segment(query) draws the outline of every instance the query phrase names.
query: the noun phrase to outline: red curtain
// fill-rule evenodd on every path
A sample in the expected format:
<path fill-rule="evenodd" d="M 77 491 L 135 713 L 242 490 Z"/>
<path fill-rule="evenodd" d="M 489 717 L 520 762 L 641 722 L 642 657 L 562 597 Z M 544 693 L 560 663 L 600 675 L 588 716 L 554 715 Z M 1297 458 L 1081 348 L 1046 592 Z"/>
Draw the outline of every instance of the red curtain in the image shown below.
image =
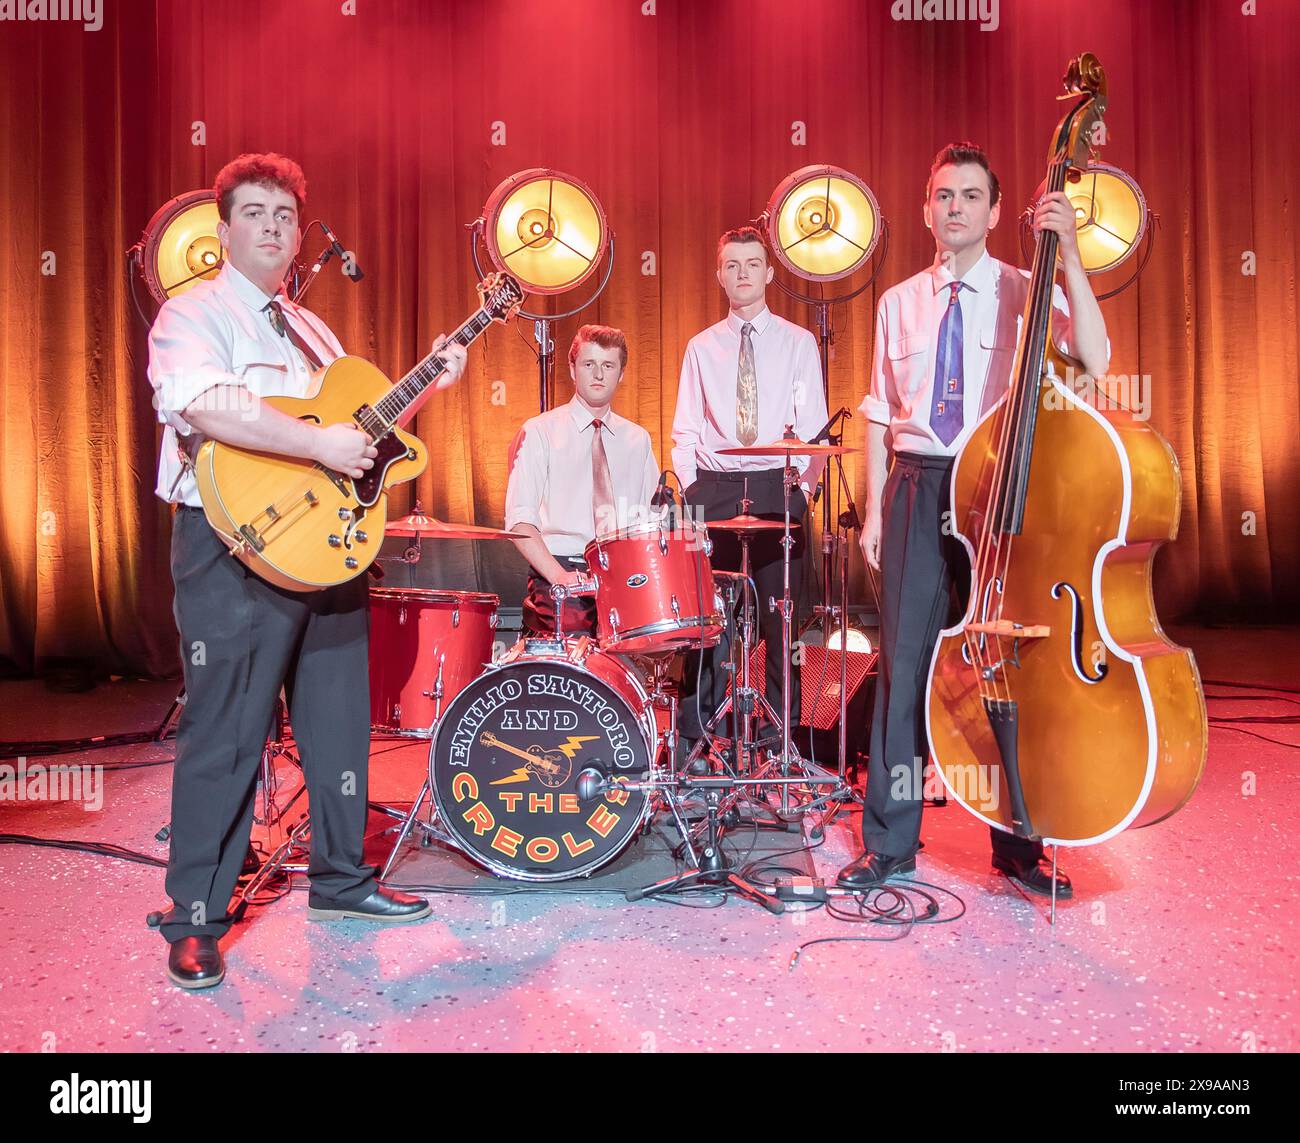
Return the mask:
<path fill-rule="evenodd" d="M 1108 160 L 1134 174 L 1159 220 L 1153 255 L 1137 285 L 1105 304 L 1116 374 L 1146 377 L 1152 419 L 1182 462 L 1182 534 L 1157 560 L 1157 599 L 1165 618 L 1197 612 L 1219 618 L 1294 618 L 1300 598 L 1296 218 L 1287 204 L 1300 174 L 1294 143 L 1300 27 L 1296 0 L 1198 2 L 1000 0 L 993 31 L 972 20 L 897 20 L 893 0 L 237 0 L 104 3 L 103 29 L 56 23 L 1 23 L 0 428 L 6 482 L 0 512 L 0 655 L 25 672 L 73 656 L 116 671 L 164 672 L 174 665 L 166 510 L 151 496 L 157 439 L 144 372 L 144 328 L 131 309 L 124 253 L 162 201 L 210 182 L 224 161 L 244 150 L 279 150 L 301 161 L 309 178 L 309 217 L 324 216 L 355 253 L 368 276 L 358 287 L 327 271 L 308 299 L 352 351 L 399 375 L 475 306 L 465 228 L 499 180 L 525 167 L 551 166 L 584 178 L 602 200 L 618 240 L 614 273 L 599 303 L 557 329 L 561 360 L 576 324 L 596 319 L 628 330 L 633 358 L 617 407 L 647 427 L 666 460 L 681 352 L 690 336 L 725 312 L 712 270 L 716 235 L 756 215 L 785 173 L 812 162 L 839 164 L 867 179 L 890 225 L 890 254 L 873 289 L 835 310 L 829 404 L 858 406 L 870 359 L 875 296 L 932 258 L 919 212 L 928 162 L 943 142 L 973 138 L 988 149 L 1007 197 L 992 253 L 1021 262 L 1015 218 L 1042 177 L 1065 61 L 1083 49 L 1097 53 L 1109 74 Z M 531 329 L 497 327 L 472 353 L 465 382 L 432 402 L 416 424 L 433 457 L 416 490 L 426 508 L 449 519 L 499 523 L 513 429 L 538 408 Z M 455 588 L 506 576 L 519 567 L 515 552 L 486 544 Z M 773 309 L 810 324 L 810 310 L 771 291 Z M 848 467 L 861 495 L 861 464 Z"/>

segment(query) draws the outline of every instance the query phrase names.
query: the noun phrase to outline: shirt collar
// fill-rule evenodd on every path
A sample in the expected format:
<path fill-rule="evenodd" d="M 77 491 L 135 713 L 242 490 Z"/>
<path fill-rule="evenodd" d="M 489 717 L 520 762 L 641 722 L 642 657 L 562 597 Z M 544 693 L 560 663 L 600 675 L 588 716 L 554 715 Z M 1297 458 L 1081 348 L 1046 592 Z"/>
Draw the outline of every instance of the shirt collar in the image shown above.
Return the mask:
<path fill-rule="evenodd" d="M 761 336 L 772 320 L 771 311 L 765 306 L 760 312 L 751 319 L 749 323 L 753 327 L 753 331 Z M 728 328 L 739 337 L 745 322 L 733 311 L 729 310 L 727 321 Z"/>
<path fill-rule="evenodd" d="M 994 261 L 986 248 L 979 260 L 970 268 L 961 280 L 967 288 L 979 293 L 991 285 L 994 277 Z M 931 269 L 931 275 L 934 294 L 946 288 L 956 279 L 942 259 L 937 255 Z"/>
<path fill-rule="evenodd" d="M 595 418 L 591 412 L 582 402 L 576 393 L 569 403 L 569 411 L 575 425 L 579 431 L 584 431 L 592 425 Z M 602 419 L 602 426 L 612 434 L 615 430 L 616 415 L 611 408 Z"/>
<path fill-rule="evenodd" d="M 233 266 L 230 262 L 226 261 L 219 276 L 248 308 L 255 311 L 263 311 L 271 300 L 261 289 Z M 283 307 L 289 302 L 287 296 L 282 288 L 276 298 Z"/>

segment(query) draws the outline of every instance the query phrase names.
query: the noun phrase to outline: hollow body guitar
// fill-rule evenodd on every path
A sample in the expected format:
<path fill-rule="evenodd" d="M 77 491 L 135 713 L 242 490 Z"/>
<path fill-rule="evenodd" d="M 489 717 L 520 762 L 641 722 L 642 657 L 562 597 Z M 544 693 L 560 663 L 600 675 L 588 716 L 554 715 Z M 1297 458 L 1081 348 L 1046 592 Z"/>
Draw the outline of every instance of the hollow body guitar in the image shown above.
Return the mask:
<path fill-rule="evenodd" d="M 389 489 L 420 474 L 428 463 L 428 452 L 417 437 L 397 427 L 411 408 L 445 370 L 445 361 L 433 352 L 395 384 L 365 359 L 344 356 L 314 374 L 311 392 L 305 398 L 263 397 L 262 402 L 289 416 L 322 426 L 351 422 L 368 435 L 379 455 L 364 477 L 354 479 L 307 459 L 265 453 L 208 439 L 198 451 L 195 474 L 206 517 L 236 558 L 269 583 L 291 590 L 316 590 L 345 582 L 364 572 L 379 553 L 387 521 Z M 523 300 L 523 292 L 513 277 L 494 273 L 478 286 L 483 305 L 448 340 L 468 346 L 495 321 L 507 321 Z"/>
<path fill-rule="evenodd" d="M 1152 599 L 1151 574 L 1155 552 L 1176 536 L 1181 496 L 1177 462 L 1168 442 L 1126 410 L 1093 407 L 1065 379 L 1084 370 L 1053 345 L 1049 330 L 1057 235 L 1044 231 L 1039 240 L 1010 390 L 975 427 L 955 462 L 951 483 L 954 531 L 972 559 L 972 590 L 963 621 L 943 632 L 933 654 L 927 687 L 927 729 L 937 767 L 954 798 L 988 823 L 1021 836 L 1066 845 L 1087 845 L 1170 816 L 1190 798 L 1202 774 L 1208 740 L 1204 699 L 1193 654 L 1165 637 Z M 1085 164 L 1084 143 L 1105 106 L 1104 73 L 1087 53 L 1072 63 L 1066 86 L 1078 103 L 1061 123 L 1053 147 L 1047 190 L 1061 189 L 1071 169 Z"/>

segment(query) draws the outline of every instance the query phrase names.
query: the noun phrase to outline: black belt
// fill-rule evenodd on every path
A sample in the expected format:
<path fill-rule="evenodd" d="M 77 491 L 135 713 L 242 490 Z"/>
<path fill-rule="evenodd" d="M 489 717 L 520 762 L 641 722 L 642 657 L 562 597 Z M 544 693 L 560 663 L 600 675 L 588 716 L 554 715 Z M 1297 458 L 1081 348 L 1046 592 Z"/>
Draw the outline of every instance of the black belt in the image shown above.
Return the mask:
<path fill-rule="evenodd" d="M 900 451 L 894 453 L 894 459 L 899 463 L 927 469 L 943 469 L 950 468 L 955 460 L 956 456 L 941 456 Z"/>
<path fill-rule="evenodd" d="M 733 471 L 719 471 L 703 469 L 697 470 L 697 480 L 704 482 L 723 482 L 740 483 L 747 479 L 781 479 L 784 470 L 780 468 Z"/>

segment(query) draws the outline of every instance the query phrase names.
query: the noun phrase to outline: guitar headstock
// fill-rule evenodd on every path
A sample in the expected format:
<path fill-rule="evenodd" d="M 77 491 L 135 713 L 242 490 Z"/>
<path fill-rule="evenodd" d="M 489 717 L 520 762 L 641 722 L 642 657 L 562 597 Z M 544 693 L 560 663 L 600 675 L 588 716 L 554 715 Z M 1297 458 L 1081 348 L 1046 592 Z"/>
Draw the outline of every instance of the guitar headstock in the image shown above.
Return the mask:
<path fill-rule="evenodd" d="M 1063 79 L 1064 93 L 1057 98 L 1063 100 L 1077 100 L 1074 106 L 1059 123 L 1049 161 L 1063 161 L 1079 169 L 1086 167 L 1094 150 L 1104 139 L 1104 114 L 1107 103 L 1107 83 L 1104 70 L 1096 56 L 1087 51 L 1070 61 Z"/>
<path fill-rule="evenodd" d="M 510 319 L 522 305 L 525 294 L 517 280 L 508 274 L 501 272 L 494 272 L 487 275 L 477 286 L 484 312 L 493 320 L 504 323 Z"/>

